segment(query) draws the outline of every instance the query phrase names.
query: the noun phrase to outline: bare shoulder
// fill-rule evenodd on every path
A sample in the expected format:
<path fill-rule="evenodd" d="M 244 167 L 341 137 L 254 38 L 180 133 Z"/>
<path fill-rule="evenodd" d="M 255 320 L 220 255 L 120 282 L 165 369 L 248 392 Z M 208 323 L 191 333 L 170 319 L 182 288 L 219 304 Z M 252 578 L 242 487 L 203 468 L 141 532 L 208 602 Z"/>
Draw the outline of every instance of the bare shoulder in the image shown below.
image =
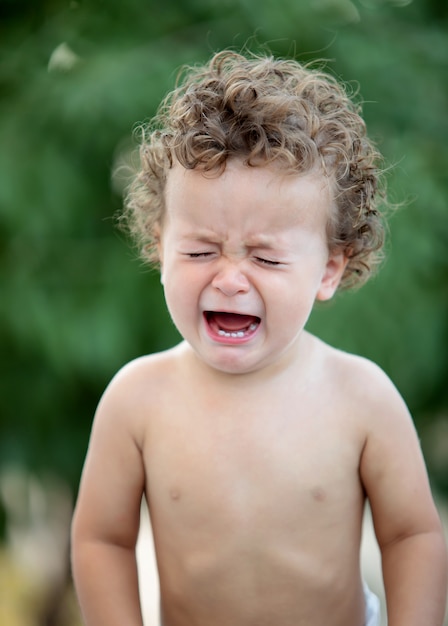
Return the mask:
<path fill-rule="evenodd" d="M 177 365 L 180 359 L 181 347 L 177 346 L 171 349 L 137 358 L 124 365 L 114 376 L 105 390 L 99 403 L 95 418 L 95 424 L 98 428 L 103 422 L 105 427 L 113 428 L 118 427 L 123 430 L 130 431 L 139 439 L 148 419 L 148 415 L 157 412 L 157 406 L 163 399 L 166 394 L 172 394 L 173 386 L 173 380 L 176 376 Z"/>
<path fill-rule="evenodd" d="M 339 350 L 317 340 L 318 362 L 324 377 L 323 383 L 330 390 L 326 395 L 334 411 L 345 425 L 355 429 L 363 446 L 363 460 L 372 459 L 374 450 L 380 463 L 386 450 L 393 456 L 394 452 L 399 453 L 407 446 L 418 454 L 419 442 L 412 417 L 404 399 L 392 380 L 383 369 L 369 359 Z"/>
<path fill-rule="evenodd" d="M 153 386 L 158 387 L 167 380 L 167 376 L 170 378 L 173 373 L 173 368 L 179 359 L 180 345 L 168 350 L 139 357 L 129 362 L 120 369 L 115 375 L 111 381 L 106 391 L 120 394 L 130 389 L 135 392 L 145 388 L 149 390 Z"/>
<path fill-rule="evenodd" d="M 181 344 L 168 350 L 139 357 L 129 362 L 120 369 L 115 375 L 106 389 L 106 394 L 114 394 L 116 399 L 123 397 L 124 401 L 130 400 L 129 392 L 132 392 L 130 397 L 135 397 L 134 394 L 138 394 L 138 400 L 142 400 L 141 393 L 144 397 L 156 389 L 160 392 L 166 386 L 170 386 L 172 379 L 176 374 L 176 368 L 181 359 L 182 350 Z"/>
<path fill-rule="evenodd" d="M 319 358 L 323 365 L 322 369 L 326 378 L 337 397 L 345 404 L 350 411 L 356 413 L 360 420 L 364 416 L 372 427 L 380 422 L 382 418 L 390 420 L 393 415 L 409 423 L 410 415 L 403 398 L 393 382 L 383 369 L 369 359 L 334 348 L 317 339 L 317 346 Z"/>

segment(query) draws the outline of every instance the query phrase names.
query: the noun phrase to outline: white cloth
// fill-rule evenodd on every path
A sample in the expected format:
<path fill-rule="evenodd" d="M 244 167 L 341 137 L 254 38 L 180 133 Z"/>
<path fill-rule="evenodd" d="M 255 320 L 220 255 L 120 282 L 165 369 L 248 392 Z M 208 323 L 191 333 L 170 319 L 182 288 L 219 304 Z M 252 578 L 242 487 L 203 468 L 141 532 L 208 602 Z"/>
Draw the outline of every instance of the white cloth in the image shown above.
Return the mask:
<path fill-rule="evenodd" d="M 380 601 L 378 597 L 370 590 L 366 583 L 364 583 L 364 591 L 366 611 L 365 626 L 380 626 Z"/>

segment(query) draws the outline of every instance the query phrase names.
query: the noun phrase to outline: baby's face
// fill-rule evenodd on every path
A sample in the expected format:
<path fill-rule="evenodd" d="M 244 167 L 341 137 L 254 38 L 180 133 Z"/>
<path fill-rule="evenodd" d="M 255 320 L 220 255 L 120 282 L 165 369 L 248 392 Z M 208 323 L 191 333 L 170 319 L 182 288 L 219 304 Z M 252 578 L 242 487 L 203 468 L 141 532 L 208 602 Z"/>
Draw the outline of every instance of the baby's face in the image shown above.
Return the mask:
<path fill-rule="evenodd" d="M 166 190 L 166 211 L 160 238 L 161 270 L 167 304 L 173 320 L 181 334 L 193 348 L 198 356 L 213 368 L 230 373 L 244 373 L 254 371 L 289 359 L 298 347 L 301 334 L 316 299 L 326 300 L 333 295 L 346 264 L 342 253 L 330 254 L 327 246 L 326 229 L 332 202 L 331 191 L 327 180 L 321 173 L 313 172 L 291 177 L 282 175 L 278 168 L 271 166 L 249 167 L 237 160 L 230 160 L 223 174 L 213 177 L 198 170 L 186 170 L 177 163 L 169 173 Z"/>

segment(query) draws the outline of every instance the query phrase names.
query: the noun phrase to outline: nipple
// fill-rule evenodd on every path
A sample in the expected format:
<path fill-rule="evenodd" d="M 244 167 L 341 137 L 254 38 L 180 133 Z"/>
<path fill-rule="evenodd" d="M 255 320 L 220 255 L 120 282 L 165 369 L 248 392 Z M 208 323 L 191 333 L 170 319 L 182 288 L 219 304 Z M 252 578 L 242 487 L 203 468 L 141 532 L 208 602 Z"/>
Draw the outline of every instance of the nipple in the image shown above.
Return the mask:
<path fill-rule="evenodd" d="M 311 492 L 314 500 L 321 503 L 325 501 L 326 497 L 326 495 L 325 490 L 321 487 L 314 487 Z"/>

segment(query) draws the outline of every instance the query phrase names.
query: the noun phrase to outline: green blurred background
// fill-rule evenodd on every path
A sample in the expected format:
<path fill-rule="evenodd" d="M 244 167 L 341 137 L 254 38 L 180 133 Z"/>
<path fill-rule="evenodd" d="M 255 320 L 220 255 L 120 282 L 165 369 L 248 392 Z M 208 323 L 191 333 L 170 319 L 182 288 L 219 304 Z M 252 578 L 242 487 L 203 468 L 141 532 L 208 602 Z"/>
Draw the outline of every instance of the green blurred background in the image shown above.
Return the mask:
<path fill-rule="evenodd" d="M 368 128 L 390 166 L 387 176 L 390 197 L 402 207 L 391 218 L 386 261 L 379 275 L 359 291 L 340 295 L 329 305 L 316 307 L 308 327 L 336 346 L 365 355 L 380 364 L 395 382 L 415 417 L 435 492 L 448 496 L 448 4 L 443 0 L 90 0 L 0 0 L 0 307 L 1 385 L 0 446 L 0 533 L 4 547 L 14 541 L 14 533 L 53 517 L 66 529 L 86 450 L 92 418 L 101 393 L 117 369 L 136 356 L 171 346 L 178 338 L 165 310 L 158 276 L 144 267 L 113 219 L 121 204 L 122 181 L 111 173 L 133 150 L 132 132 L 136 124 L 151 117 L 162 97 L 173 85 L 179 66 L 206 60 L 212 52 L 227 47 L 261 50 L 267 45 L 274 54 L 306 60 L 326 59 L 328 70 L 361 91 Z M 30 617 L 7 624 L 68 624 L 70 618 L 49 602 Z"/>

